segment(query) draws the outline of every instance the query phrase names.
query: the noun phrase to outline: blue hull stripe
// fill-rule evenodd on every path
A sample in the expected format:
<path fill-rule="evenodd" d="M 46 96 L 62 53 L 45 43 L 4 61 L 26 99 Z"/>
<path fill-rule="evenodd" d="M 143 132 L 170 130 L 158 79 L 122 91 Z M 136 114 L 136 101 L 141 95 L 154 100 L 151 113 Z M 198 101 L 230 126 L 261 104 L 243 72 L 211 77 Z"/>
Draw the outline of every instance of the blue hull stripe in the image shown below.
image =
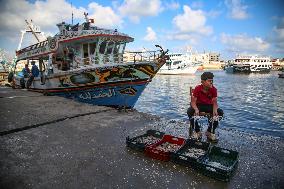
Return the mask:
<path fill-rule="evenodd" d="M 65 92 L 67 91 L 55 92 L 49 94 L 60 96 L 71 99 L 73 99 L 80 102 L 87 103 L 95 105 L 114 106 L 115 107 L 124 107 L 133 108 L 136 102 L 148 83 L 149 82 L 144 82 L 146 83 L 136 84 L 128 84 L 116 86 L 111 86 L 99 87 L 87 89 L 77 90 L 71 91 Z"/>

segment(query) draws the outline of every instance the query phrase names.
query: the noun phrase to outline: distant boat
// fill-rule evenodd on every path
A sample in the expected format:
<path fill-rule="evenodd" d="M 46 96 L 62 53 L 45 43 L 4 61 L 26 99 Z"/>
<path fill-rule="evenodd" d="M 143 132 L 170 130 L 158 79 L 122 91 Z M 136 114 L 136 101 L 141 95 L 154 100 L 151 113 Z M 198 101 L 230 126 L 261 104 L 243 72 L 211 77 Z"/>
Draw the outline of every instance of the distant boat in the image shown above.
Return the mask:
<path fill-rule="evenodd" d="M 284 78 L 284 71 L 282 69 L 282 72 L 278 74 L 279 76 L 279 78 Z"/>
<path fill-rule="evenodd" d="M 272 63 L 270 57 L 265 56 L 249 55 L 240 55 L 236 57 L 232 65 L 233 71 L 235 73 L 239 73 L 237 72 L 244 73 L 259 72 L 263 73 L 267 72 L 268 74 L 272 68 Z M 229 69 L 231 69 L 230 67 Z"/>
<path fill-rule="evenodd" d="M 39 67 L 40 75 L 31 81 L 20 73 L 17 73 L 15 68 L 13 78 L 10 79 L 14 87 L 27 88 L 32 91 L 40 92 L 45 94 L 62 96 L 82 102 L 96 105 L 100 105 L 132 108 L 147 85 L 152 79 L 158 71 L 165 63 L 168 57 L 162 48 L 158 44 L 159 51 L 157 51 L 146 61 L 136 61 L 131 63 L 123 61 L 123 55 L 126 44 L 135 40 L 126 34 L 114 30 L 104 29 L 93 25 L 93 19 L 89 19 L 85 13 L 85 23 L 73 25 L 64 22 L 57 24 L 60 32 L 54 36 L 41 41 L 37 36 L 40 32 L 38 28 L 26 21 L 28 30 L 32 32 L 38 41 L 36 44 L 20 49 L 16 52 L 18 65 L 23 61 L 29 62 L 34 60 Z M 19 47 L 22 45 L 20 41 Z"/>
<path fill-rule="evenodd" d="M 186 54 L 178 53 L 173 53 L 168 55 L 169 56 L 169 60 L 166 61 L 166 65 L 165 63 L 160 69 L 157 74 L 164 75 L 190 75 L 195 74 L 195 73 L 201 64 L 196 62 L 193 62 L 191 59 L 190 55 Z"/>
<path fill-rule="evenodd" d="M 234 69 L 233 65 L 228 65 L 224 68 L 226 72 L 227 73 L 234 73 Z"/>
<path fill-rule="evenodd" d="M 8 78 L 9 70 L 12 66 L 11 62 L 9 61 L 7 57 L 7 53 L 2 49 L 0 49 L 0 85 L 4 85 L 8 84 Z"/>

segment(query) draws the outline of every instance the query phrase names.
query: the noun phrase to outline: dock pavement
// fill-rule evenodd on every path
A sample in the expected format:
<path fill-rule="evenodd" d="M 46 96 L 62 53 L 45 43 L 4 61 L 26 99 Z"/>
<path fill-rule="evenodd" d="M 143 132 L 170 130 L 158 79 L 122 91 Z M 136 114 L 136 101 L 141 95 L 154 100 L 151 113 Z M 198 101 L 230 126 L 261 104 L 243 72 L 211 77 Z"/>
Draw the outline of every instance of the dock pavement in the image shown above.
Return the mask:
<path fill-rule="evenodd" d="M 44 96 L 40 93 L 36 93 L 24 90 L 5 87 L 0 87 L 0 189 L 47 188 L 59 189 L 66 188 L 70 189 L 87 188 L 167 188 L 171 189 L 184 188 L 208 189 L 233 188 L 284 188 L 284 144 L 283 139 L 270 136 L 255 135 L 227 128 L 221 125 L 218 129 L 219 139 L 217 146 L 239 151 L 239 162 L 236 172 L 229 182 L 223 182 L 205 176 L 191 168 L 186 167 L 169 162 L 164 162 L 147 157 L 142 153 L 136 152 L 126 147 L 124 138 L 144 134 L 147 129 L 157 129 L 170 134 L 177 133 L 186 138 L 188 123 L 169 120 L 160 117 L 139 112 L 134 109 L 125 111 L 107 107 L 90 105 L 76 102 L 72 100 L 54 96 Z"/>

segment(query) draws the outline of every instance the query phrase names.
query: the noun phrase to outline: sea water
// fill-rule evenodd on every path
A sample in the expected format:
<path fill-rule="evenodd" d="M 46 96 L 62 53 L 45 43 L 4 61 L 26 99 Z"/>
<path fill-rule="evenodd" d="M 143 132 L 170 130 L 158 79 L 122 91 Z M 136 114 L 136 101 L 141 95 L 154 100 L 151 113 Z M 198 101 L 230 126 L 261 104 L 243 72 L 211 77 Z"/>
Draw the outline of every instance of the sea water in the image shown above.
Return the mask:
<path fill-rule="evenodd" d="M 266 74 L 253 73 L 249 74 L 229 74 L 224 71 L 211 71 L 215 74 L 214 81 L 214 85 L 218 90 L 218 103 L 220 108 L 222 108 L 225 114 L 225 119 L 220 122 L 220 127 L 231 128 L 253 133 L 269 135 L 284 138 L 284 78 L 278 78 L 278 71 L 272 71 Z M 178 76 L 170 75 L 156 75 L 151 83 L 147 87 L 140 97 L 134 108 L 139 111 L 156 115 L 169 119 L 187 121 L 187 116 L 186 112 L 190 102 L 189 91 L 190 87 L 194 87 L 198 84 L 200 84 L 200 76 L 203 72 L 199 71 L 194 75 L 187 76 L 183 75 Z"/>

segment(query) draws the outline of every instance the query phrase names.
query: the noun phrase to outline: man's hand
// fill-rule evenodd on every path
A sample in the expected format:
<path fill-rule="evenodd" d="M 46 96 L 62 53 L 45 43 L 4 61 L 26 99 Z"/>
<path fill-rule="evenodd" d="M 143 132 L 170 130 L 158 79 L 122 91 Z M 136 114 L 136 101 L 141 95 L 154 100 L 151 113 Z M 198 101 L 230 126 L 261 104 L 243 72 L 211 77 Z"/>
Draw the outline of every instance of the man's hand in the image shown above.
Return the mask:
<path fill-rule="evenodd" d="M 218 114 L 217 109 L 214 109 L 213 112 L 213 116 L 218 116 Z"/>
<path fill-rule="evenodd" d="M 217 113 L 218 106 L 217 101 L 217 97 L 216 97 L 212 99 L 213 105 L 213 116 L 218 116 L 218 111 Z"/>
<path fill-rule="evenodd" d="M 194 117 L 195 116 L 199 116 L 199 109 L 195 109 Z"/>

